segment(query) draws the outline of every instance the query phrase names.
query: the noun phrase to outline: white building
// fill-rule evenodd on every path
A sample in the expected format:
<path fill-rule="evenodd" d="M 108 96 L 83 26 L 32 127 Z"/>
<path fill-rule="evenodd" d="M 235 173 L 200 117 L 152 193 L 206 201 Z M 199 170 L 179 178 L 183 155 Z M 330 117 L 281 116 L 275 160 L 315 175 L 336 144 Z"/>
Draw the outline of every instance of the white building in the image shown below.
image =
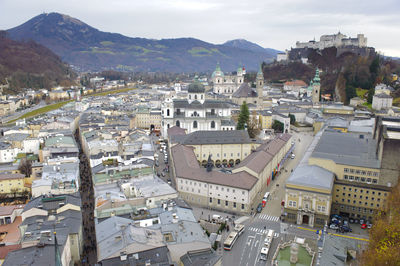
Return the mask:
<path fill-rule="evenodd" d="M 386 109 L 390 109 L 392 106 L 393 97 L 383 92 L 379 94 L 375 94 L 373 97 L 372 106 L 373 109 L 378 110 Z"/>
<path fill-rule="evenodd" d="M 246 71 L 244 67 L 238 67 L 236 75 L 225 75 L 218 64 L 217 64 L 216 68 L 212 75 L 213 88 L 213 92 L 217 94 L 223 94 L 221 95 L 231 96 L 240 86 L 244 81 L 244 76 L 246 73 Z"/>
<path fill-rule="evenodd" d="M 167 130 L 171 127 L 176 126 L 187 129 L 187 134 L 198 130 L 221 130 L 223 125 L 227 128 L 234 129 L 234 125 L 227 126 L 226 120 L 231 121 L 231 111 L 232 103 L 215 100 L 205 99 L 205 88 L 200 82 L 196 81 L 189 85 L 187 99 L 173 99 L 167 98 L 162 105 L 162 132 L 163 136 L 167 136 Z"/>
<path fill-rule="evenodd" d="M 355 46 L 360 47 L 366 47 L 367 45 L 367 38 L 364 37 L 364 34 L 358 34 L 356 38 L 351 38 L 339 32 L 338 33 L 338 34 L 327 35 L 323 35 L 320 37 L 320 41 L 310 40 L 312 41 L 306 42 L 296 42 L 296 48 L 306 48 L 317 49 L 322 50 L 329 47 Z"/>

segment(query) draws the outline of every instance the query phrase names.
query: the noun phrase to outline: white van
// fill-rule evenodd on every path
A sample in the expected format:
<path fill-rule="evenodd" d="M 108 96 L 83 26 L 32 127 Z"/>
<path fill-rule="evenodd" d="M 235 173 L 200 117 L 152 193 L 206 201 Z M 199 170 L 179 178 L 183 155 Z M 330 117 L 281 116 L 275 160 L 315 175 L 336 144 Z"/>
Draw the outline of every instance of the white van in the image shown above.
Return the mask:
<path fill-rule="evenodd" d="M 263 198 L 263 200 L 268 201 L 270 194 L 270 192 L 266 192 Z"/>

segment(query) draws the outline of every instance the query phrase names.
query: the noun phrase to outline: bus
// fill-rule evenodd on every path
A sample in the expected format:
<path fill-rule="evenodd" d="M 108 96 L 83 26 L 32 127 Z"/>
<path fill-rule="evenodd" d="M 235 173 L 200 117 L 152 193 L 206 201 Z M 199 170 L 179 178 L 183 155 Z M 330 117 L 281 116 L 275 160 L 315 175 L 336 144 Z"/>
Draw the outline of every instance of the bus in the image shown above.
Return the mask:
<path fill-rule="evenodd" d="M 237 225 L 236 225 L 234 229 L 228 236 L 224 242 L 224 250 L 231 250 L 231 249 L 236 241 L 243 232 L 244 230 L 244 225 L 239 224 Z"/>

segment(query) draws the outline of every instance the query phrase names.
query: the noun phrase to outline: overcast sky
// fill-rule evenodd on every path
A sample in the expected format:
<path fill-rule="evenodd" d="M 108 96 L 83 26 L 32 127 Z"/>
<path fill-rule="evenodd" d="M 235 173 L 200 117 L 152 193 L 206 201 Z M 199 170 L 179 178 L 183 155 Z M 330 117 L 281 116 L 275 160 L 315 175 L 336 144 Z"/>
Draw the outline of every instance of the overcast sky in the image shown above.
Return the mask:
<path fill-rule="evenodd" d="M 400 0 L 256 0 L 78 0 L 0 0 L 0 29 L 8 29 L 19 25 L 33 17 L 42 13 L 58 12 L 72 16 L 100 30 L 118 33 L 132 37 L 141 37 L 158 39 L 165 38 L 192 37 L 213 43 L 219 44 L 232 39 L 243 38 L 263 46 L 280 50 L 290 49 L 297 41 L 307 41 L 314 38 L 319 39 L 320 35 L 337 33 L 339 30 L 348 36 L 354 37 L 359 33 L 364 33 L 368 40 L 368 45 L 387 55 L 400 57 Z"/>

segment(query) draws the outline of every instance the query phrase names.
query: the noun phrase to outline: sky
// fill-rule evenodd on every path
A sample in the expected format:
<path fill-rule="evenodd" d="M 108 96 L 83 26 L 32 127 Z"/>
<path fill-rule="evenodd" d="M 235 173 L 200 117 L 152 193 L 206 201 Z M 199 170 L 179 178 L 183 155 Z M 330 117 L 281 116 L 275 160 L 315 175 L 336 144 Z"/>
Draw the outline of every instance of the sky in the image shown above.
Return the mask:
<path fill-rule="evenodd" d="M 281 51 L 295 47 L 296 41 L 304 42 L 314 39 L 318 40 L 322 34 L 333 34 L 339 31 L 347 36 L 354 37 L 359 33 L 363 33 L 368 39 L 368 45 L 374 47 L 384 55 L 400 57 L 400 0 L 256 0 L 78 0 L 0 0 L 0 29 L 4 30 L 17 26 L 42 13 L 58 12 L 78 19 L 102 31 L 120 33 L 127 36 L 157 39 L 168 38 L 193 37 L 216 44 L 220 44 L 233 39 L 245 39 L 267 48 L 273 48 Z"/>

